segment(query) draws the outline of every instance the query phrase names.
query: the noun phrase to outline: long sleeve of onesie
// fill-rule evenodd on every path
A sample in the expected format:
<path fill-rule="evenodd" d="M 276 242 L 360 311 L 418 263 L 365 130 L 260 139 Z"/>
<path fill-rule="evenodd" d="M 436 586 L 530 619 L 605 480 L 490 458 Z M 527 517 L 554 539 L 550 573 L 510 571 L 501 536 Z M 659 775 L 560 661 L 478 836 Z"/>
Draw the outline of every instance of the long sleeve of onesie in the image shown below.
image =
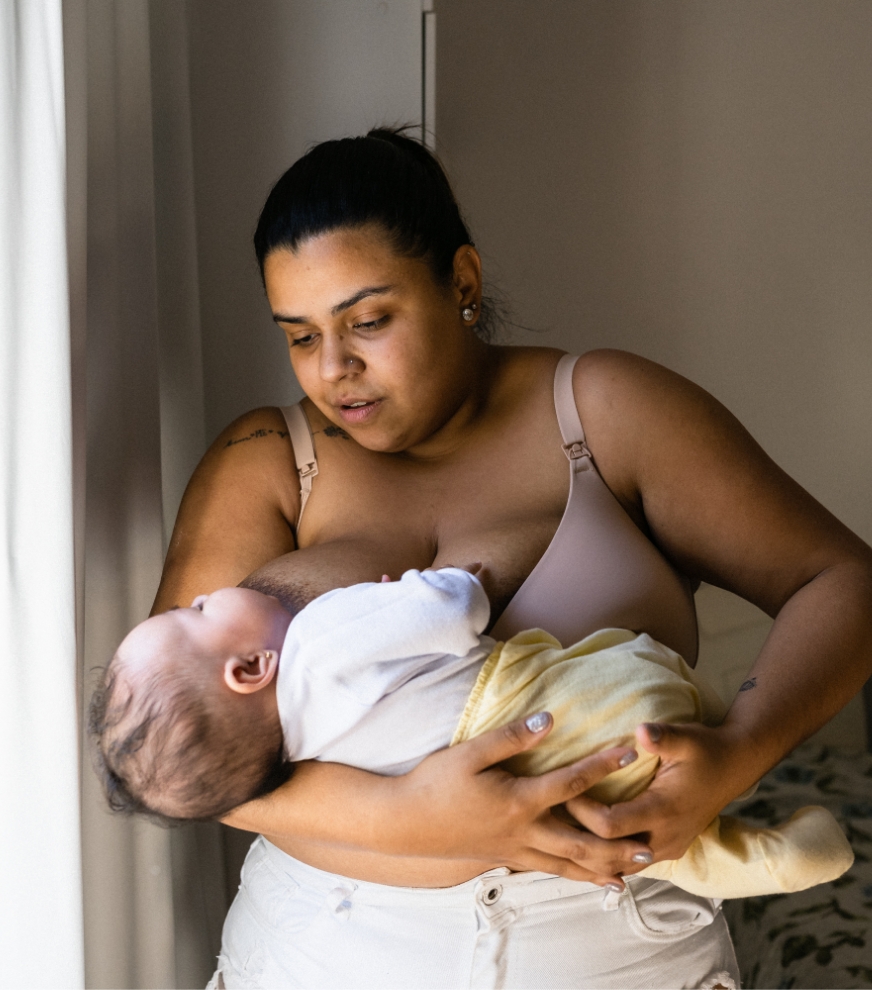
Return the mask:
<path fill-rule="evenodd" d="M 350 730 L 383 698 L 422 673 L 446 666 L 467 665 L 483 653 L 481 634 L 489 619 L 490 605 L 478 579 L 461 569 L 446 568 L 434 571 L 409 571 L 397 582 L 361 584 L 329 592 L 310 603 L 292 621 L 283 648 L 279 671 L 278 702 L 289 760 L 316 758 L 337 738 Z"/>

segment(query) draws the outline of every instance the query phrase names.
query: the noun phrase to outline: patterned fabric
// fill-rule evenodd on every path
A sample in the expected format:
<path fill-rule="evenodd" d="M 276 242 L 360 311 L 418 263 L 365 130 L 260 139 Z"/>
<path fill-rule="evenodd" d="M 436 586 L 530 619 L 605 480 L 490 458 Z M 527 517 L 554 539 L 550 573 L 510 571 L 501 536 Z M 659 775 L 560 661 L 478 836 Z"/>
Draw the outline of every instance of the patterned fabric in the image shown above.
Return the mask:
<path fill-rule="evenodd" d="M 872 988 L 872 754 L 848 752 L 809 743 L 800 747 L 763 779 L 755 797 L 743 805 L 736 805 L 730 812 L 754 824 L 770 826 L 782 821 L 802 805 L 817 804 L 828 808 L 842 825 L 857 857 L 851 870 L 838 880 L 794 894 L 765 896 L 726 902 L 724 907 L 734 938 L 744 988 Z"/>

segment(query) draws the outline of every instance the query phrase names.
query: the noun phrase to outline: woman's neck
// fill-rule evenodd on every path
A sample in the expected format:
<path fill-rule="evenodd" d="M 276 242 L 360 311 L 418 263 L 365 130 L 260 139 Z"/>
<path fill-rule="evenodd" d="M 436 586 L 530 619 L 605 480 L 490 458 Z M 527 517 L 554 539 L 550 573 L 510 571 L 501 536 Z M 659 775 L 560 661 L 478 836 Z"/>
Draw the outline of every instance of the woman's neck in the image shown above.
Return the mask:
<path fill-rule="evenodd" d="M 442 424 L 422 441 L 403 451 L 403 455 L 413 460 L 424 461 L 442 460 L 464 446 L 472 435 L 486 414 L 496 380 L 503 362 L 503 348 L 488 344 L 472 334 L 468 349 L 462 361 L 458 363 L 459 376 L 463 386 L 458 392 L 458 400 L 448 417 Z"/>

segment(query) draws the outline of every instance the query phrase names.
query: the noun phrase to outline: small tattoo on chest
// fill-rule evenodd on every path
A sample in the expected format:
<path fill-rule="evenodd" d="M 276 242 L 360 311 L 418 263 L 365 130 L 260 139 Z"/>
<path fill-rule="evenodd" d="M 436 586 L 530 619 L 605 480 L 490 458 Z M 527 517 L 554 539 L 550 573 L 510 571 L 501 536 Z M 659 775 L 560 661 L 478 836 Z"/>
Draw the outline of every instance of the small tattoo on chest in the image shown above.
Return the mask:
<path fill-rule="evenodd" d="M 258 429 L 246 436 L 228 440 L 224 447 L 228 447 L 251 440 L 258 439 L 271 435 L 276 435 L 280 438 L 287 438 L 290 434 L 286 431 L 267 429 Z"/>
<path fill-rule="evenodd" d="M 351 438 L 349 434 L 341 428 L 332 424 L 325 427 L 323 431 L 324 435 L 328 437 L 339 437 L 343 439 L 350 440 Z"/>
<path fill-rule="evenodd" d="M 757 677 L 752 677 L 752 678 L 745 680 L 739 688 L 739 692 L 744 692 L 752 689 L 757 686 Z"/>

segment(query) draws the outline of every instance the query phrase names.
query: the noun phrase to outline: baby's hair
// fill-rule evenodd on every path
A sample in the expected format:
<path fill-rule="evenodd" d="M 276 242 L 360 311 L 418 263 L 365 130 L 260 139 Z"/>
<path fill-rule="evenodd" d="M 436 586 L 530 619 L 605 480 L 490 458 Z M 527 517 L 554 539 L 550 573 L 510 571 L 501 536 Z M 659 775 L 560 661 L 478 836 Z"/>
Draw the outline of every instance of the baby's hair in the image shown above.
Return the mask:
<path fill-rule="evenodd" d="M 123 814 L 142 814 L 167 827 L 189 821 L 210 821 L 219 818 L 236 806 L 275 790 L 291 776 L 293 766 L 284 760 L 281 730 L 277 729 L 274 740 L 263 740 L 269 730 L 259 719 L 247 724 L 210 710 L 208 699 L 185 672 L 185 665 L 174 665 L 171 676 L 162 672 L 142 680 L 135 694 L 148 700 L 138 706 L 133 690 L 123 677 L 123 661 L 117 653 L 102 674 L 89 708 L 89 733 L 95 745 L 95 759 L 110 809 Z"/>

